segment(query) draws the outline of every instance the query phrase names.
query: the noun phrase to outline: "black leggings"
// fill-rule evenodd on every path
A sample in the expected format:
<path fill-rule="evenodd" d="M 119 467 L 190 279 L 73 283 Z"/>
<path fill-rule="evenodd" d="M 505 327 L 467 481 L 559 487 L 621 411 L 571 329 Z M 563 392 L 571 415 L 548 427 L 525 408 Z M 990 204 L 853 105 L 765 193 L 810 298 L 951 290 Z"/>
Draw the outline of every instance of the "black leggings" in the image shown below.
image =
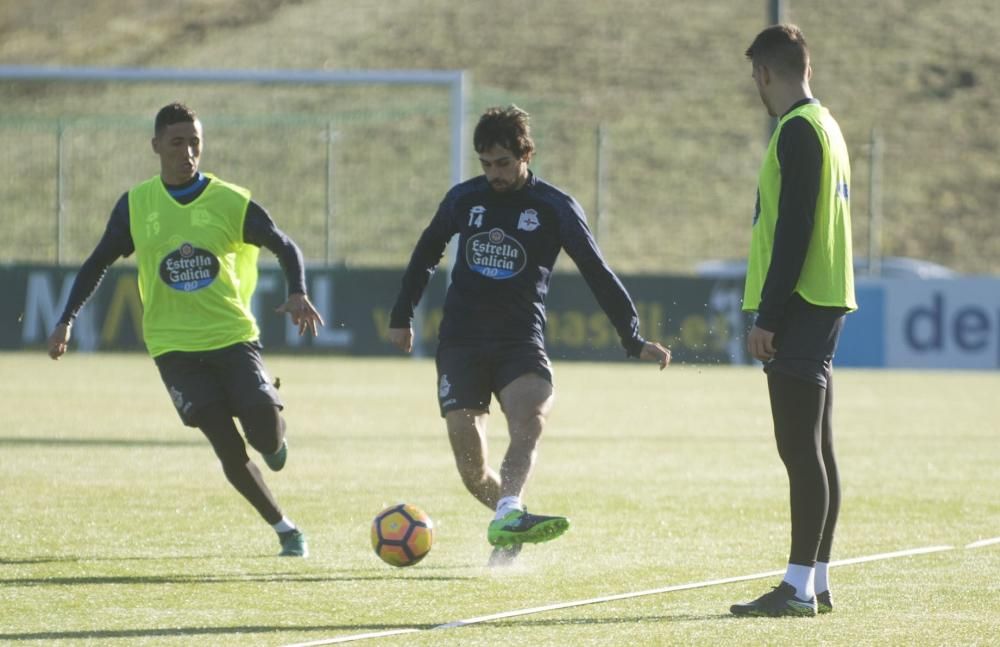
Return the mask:
<path fill-rule="evenodd" d="M 273 525 L 282 519 L 283 515 L 274 497 L 264 482 L 261 472 L 248 456 L 245 443 L 237 428 L 230 412 L 221 405 L 210 405 L 198 413 L 196 420 L 199 428 L 209 441 L 221 462 L 226 478 L 234 487 L 258 512 L 268 523 Z M 253 448 L 262 453 L 274 453 L 279 448 L 284 437 L 285 424 L 276 405 L 258 405 L 240 417 L 240 422 L 248 441 Z"/>
<path fill-rule="evenodd" d="M 832 418 L 833 396 L 833 382 L 831 373 L 826 388 L 808 381 L 772 370 L 768 375 L 768 383 L 777 449 L 787 471 L 789 480 L 792 536 L 789 563 L 811 566 L 817 561 L 829 562 L 834 534 L 840 507 L 840 481 L 833 446 Z"/>

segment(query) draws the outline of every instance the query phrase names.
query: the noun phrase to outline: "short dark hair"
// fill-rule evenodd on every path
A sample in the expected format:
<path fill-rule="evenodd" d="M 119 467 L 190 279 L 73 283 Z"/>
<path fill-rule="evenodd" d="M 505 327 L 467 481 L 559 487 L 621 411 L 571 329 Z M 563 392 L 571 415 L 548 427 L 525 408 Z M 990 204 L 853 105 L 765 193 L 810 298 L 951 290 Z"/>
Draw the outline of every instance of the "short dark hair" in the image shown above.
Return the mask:
<path fill-rule="evenodd" d="M 182 103 L 178 102 L 173 102 L 160 109 L 156 116 L 154 126 L 154 135 L 158 137 L 162 134 L 167 127 L 173 124 L 185 122 L 194 123 L 198 118 L 195 111 Z"/>
<path fill-rule="evenodd" d="M 778 24 L 769 27 L 760 32 L 745 52 L 746 57 L 755 65 L 764 64 L 782 76 L 800 78 L 804 78 L 810 61 L 809 51 L 802 31 L 795 24 Z"/>
<path fill-rule="evenodd" d="M 481 117 L 475 129 L 473 140 L 474 148 L 478 153 L 482 153 L 493 146 L 497 145 L 509 150 L 519 159 L 530 159 L 536 147 L 531 137 L 529 122 L 529 114 L 525 111 L 512 104 L 506 108 L 496 107 L 489 108 Z"/>

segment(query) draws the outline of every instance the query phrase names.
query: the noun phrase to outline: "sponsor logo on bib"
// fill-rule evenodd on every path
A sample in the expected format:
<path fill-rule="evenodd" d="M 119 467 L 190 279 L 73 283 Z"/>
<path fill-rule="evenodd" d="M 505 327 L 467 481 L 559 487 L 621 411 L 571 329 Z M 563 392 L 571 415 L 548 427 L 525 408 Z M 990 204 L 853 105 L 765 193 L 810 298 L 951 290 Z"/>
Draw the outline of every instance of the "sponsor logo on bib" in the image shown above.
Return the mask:
<path fill-rule="evenodd" d="M 189 243 L 184 243 L 181 247 L 167 255 L 160 263 L 159 274 L 162 281 L 172 288 L 184 292 L 192 292 L 206 287 L 212 283 L 219 274 L 220 266 L 218 258 L 209 251 L 195 247 Z"/>

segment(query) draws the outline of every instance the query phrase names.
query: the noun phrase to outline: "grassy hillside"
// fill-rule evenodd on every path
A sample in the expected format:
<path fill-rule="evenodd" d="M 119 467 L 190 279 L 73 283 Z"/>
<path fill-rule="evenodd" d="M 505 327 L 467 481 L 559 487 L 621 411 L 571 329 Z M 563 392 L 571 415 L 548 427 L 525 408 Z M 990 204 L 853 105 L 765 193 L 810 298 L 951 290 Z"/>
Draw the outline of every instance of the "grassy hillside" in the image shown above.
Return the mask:
<path fill-rule="evenodd" d="M 539 151 L 535 167 L 544 177 L 574 193 L 596 219 L 596 129 L 602 125 L 607 138 L 602 248 L 620 271 L 689 271 L 701 259 L 745 255 L 756 173 L 767 125 L 741 52 L 765 22 L 765 3 L 730 0 L 696 4 L 648 0 L 455 3 L 438 0 L 355 3 L 313 0 L 295 2 L 218 0 L 167 4 L 144 0 L 51 1 L 0 5 L 0 63 L 172 67 L 378 69 L 441 68 L 470 70 L 472 111 L 497 103 L 517 102 L 534 115 Z M 335 259 L 354 264 L 400 265 L 448 185 L 446 145 L 437 96 L 370 90 L 243 88 L 102 85 L 90 87 L 3 83 L 0 88 L 6 122 L 7 151 L 0 155 L 0 190 L 11 214 L 24 220 L 19 235 L 0 246 L 0 260 L 52 260 L 53 201 L 52 126 L 25 118 L 110 115 L 129 126 L 79 128 L 72 205 L 67 205 L 70 260 L 84 256 L 100 232 L 109 207 L 129 182 L 156 172 L 144 131 L 157 107 L 178 96 L 200 109 L 208 126 L 240 124 L 206 152 L 206 163 L 224 176 L 247 183 L 292 235 L 305 240 L 309 258 L 323 259 L 324 120 L 337 129 Z M 988 78 L 1000 65 L 1000 29 L 993 3 L 977 0 L 952 3 L 894 0 L 878 3 L 792 0 L 786 18 L 803 26 L 814 54 L 814 91 L 840 120 L 853 153 L 855 252 L 863 256 L 868 244 L 869 134 L 876 127 L 885 141 L 882 175 L 885 254 L 922 257 L 972 273 L 1000 272 L 1000 244 L 994 206 L 1000 190 L 1000 134 L 987 123 L 1000 108 L 1000 92 Z M 247 129 L 245 122 L 267 115 L 298 119 L 299 127 Z M 90 161 L 103 140 L 111 148 Z"/>

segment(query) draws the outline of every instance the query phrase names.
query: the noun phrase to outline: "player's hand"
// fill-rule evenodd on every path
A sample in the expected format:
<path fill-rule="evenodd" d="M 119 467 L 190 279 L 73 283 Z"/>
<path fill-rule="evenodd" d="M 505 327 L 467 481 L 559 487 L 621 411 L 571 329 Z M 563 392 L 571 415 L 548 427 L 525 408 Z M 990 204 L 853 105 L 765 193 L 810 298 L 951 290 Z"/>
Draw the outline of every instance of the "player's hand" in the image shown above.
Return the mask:
<path fill-rule="evenodd" d="M 388 333 L 388 339 L 394 346 L 407 353 L 412 352 L 413 342 L 413 331 L 411 326 L 406 328 L 389 328 Z"/>
<path fill-rule="evenodd" d="M 656 342 L 651 342 L 647 341 L 644 344 L 639 357 L 642 360 L 650 360 L 658 362 L 662 371 L 671 362 L 671 353 L 669 349 Z"/>
<path fill-rule="evenodd" d="M 773 343 L 774 333 L 770 331 L 765 330 L 754 325 L 749 332 L 747 339 L 747 349 L 749 354 L 754 358 L 763 362 L 766 362 L 772 359 L 776 350 Z"/>
<path fill-rule="evenodd" d="M 71 324 L 59 323 L 48 338 L 48 354 L 54 360 L 58 360 L 62 355 L 66 353 L 71 334 Z"/>
<path fill-rule="evenodd" d="M 276 312 L 289 314 L 292 323 L 298 326 L 300 336 L 305 334 L 307 330 L 311 332 L 313 336 L 317 336 L 318 326 L 325 325 L 322 317 L 304 293 L 293 293 L 288 296 L 287 302 L 276 308 Z"/>

